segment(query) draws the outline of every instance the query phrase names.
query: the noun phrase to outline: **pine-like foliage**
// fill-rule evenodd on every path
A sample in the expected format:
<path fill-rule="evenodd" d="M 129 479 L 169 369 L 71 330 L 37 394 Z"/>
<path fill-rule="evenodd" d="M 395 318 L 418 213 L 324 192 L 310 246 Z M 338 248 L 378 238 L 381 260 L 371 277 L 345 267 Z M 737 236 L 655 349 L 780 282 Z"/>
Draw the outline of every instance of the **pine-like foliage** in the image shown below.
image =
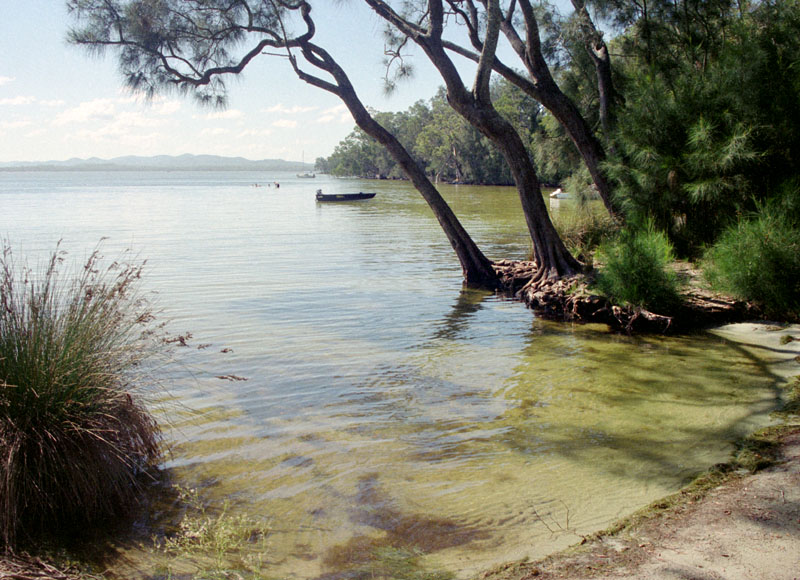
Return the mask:
<path fill-rule="evenodd" d="M 639 21 L 618 44 L 630 52 L 625 71 L 625 106 L 620 113 L 615 143 L 616 154 L 608 168 L 628 216 L 635 220 L 650 218 L 669 235 L 680 255 L 697 256 L 739 215 L 754 210 L 758 201 L 772 198 L 782 183 L 795 175 L 800 157 L 800 115 L 797 104 L 800 94 L 800 4 L 795 0 L 776 3 L 766 1 L 741 12 L 736 4 L 723 2 L 699 3 L 682 0 L 671 9 Z"/>
<path fill-rule="evenodd" d="M 669 312 L 679 301 L 677 276 L 670 266 L 674 259 L 673 249 L 665 234 L 657 230 L 650 221 L 645 227 L 638 229 L 629 228 L 622 231 L 616 239 L 602 244 L 597 252 L 600 266 L 597 276 L 597 285 L 600 291 L 615 302 L 660 312 Z"/>
<path fill-rule="evenodd" d="M 780 204 L 774 203 L 759 209 L 755 214 L 741 219 L 722 234 L 714 246 L 707 252 L 704 264 L 704 273 L 713 287 L 743 299 L 753 301 L 761 305 L 769 316 L 800 319 L 800 222 L 796 212 Z"/>

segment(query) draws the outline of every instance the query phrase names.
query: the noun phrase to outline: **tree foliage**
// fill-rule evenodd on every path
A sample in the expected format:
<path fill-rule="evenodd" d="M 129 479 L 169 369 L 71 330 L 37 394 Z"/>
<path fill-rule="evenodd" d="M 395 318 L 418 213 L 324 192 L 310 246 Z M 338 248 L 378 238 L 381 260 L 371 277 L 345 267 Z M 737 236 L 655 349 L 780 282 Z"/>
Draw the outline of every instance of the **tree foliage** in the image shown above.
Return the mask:
<path fill-rule="evenodd" d="M 603 266 L 597 278 L 597 285 L 603 293 L 619 303 L 628 304 L 632 306 L 669 312 L 679 301 L 677 276 L 669 267 L 674 258 L 673 248 L 666 236 L 650 222 L 637 229 L 629 228 L 622 231 L 616 239 L 607 241 L 601 244 L 598 254 Z"/>
<path fill-rule="evenodd" d="M 420 100 L 406 111 L 395 113 L 375 112 L 375 118 L 392 130 L 434 181 L 478 184 L 511 185 L 513 181 L 508 165 L 491 142 L 448 105 L 444 89 L 440 88 L 436 95 L 427 102 Z M 392 178 L 401 177 L 401 172 L 378 144 L 356 127 L 336 148 L 327 161 L 333 174 L 367 177 Z M 508 82 L 501 80 L 494 83 L 492 90 L 498 109 L 521 133 L 526 141 L 531 141 L 539 127 L 540 107 L 534 101 Z"/>
<path fill-rule="evenodd" d="M 762 304 L 768 316 L 800 318 L 800 220 L 796 211 L 789 211 L 774 201 L 756 211 L 754 215 L 746 216 L 727 228 L 707 254 L 704 273 L 715 288 L 741 298 L 755 301 Z"/>
<path fill-rule="evenodd" d="M 743 212 L 752 211 L 757 201 L 772 197 L 784 181 L 795 177 L 800 145 L 800 10 L 798 1 L 746 3 L 742 2 L 682 0 L 678 2 L 651 2 L 647 16 L 631 10 L 630 27 L 617 44 L 627 59 L 623 72 L 625 79 L 625 105 L 621 112 L 615 143 L 618 154 L 609 166 L 627 214 L 638 217 L 651 216 L 659 228 L 667 231 L 681 255 L 695 255 Z M 630 3 L 619 1 L 616 6 L 623 9 Z M 627 13 L 617 10 L 620 19 Z"/>

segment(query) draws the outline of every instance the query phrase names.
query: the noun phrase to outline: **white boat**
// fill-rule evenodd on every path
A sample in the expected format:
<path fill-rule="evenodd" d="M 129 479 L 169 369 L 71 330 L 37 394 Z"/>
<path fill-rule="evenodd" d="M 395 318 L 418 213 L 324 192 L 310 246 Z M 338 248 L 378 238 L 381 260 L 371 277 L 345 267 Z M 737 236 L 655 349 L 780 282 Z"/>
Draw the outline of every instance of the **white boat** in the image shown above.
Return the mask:
<path fill-rule="evenodd" d="M 572 198 L 572 194 L 565 192 L 560 188 L 558 188 L 549 195 L 550 199 L 568 199 Z"/>
<path fill-rule="evenodd" d="M 310 171 L 304 171 L 304 172 L 296 174 L 298 178 L 314 178 L 316 177 L 314 172 Z M 304 160 L 304 151 L 303 151 L 301 159 L 301 168 L 305 165 Z"/>

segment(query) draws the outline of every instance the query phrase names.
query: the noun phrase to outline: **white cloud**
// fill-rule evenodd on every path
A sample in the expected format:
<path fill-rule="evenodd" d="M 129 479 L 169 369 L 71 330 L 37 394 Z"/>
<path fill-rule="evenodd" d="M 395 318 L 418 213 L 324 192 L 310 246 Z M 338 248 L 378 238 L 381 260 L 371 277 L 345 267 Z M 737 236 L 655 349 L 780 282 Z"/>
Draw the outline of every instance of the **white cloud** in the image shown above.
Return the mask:
<path fill-rule="evenodd" d="M 11 129 L 18 129 L 32 125 L 30 120 L 20 120 L 18 121 L 4 121 L 0 122 L 0 129 L 6 130 Z"/>
<path fill-rule="evenodd" d="M 76 106 L 67 109 L 56 115 L 53 121 L 53 125 L 59 127 L 71 125 L 82 125 L 81 133 L 89 138 L 100 139 L 107 139 L 113 136 L 123 136 L 127 132 L 144 128 L 160 127 L 164 125 L 163 117 L 170 116 L 180 110 L 181 106 L 180 102 L 174 101 L 161 101 L 151 105 L 144 106 L 129 98 L 121 98 L 117 99 L 104 98 L 83 102 Z"/>
<path fill-rule="evenodd" d="M 91 121 L 112 121 L 116 113 L 116 100 L 106 99 L 95 99 L 91 101 L 87 101 L 64 111 L 57 115 L 53 122 L 56 126 L 61 126 L 76 123 L 85 123 Z"/>
<path fill-rule="evenodd" d="M 1 99 L 0 100 L 0 105 L 14 106 L 31 104 L 35 102 L 37 98 L 30 96 L 19 96 Z"/>
<path fill-rule="evenodd" d="M 171 115 L 176 113 L 182 108 L 182 104 L 180 101 L 172 100 L 162 100 L 164 101 L 155 102 L 152 107 L 153 112 L 158 115 Z"/>
<path fill-rule="evenodd" d="M 119 132 L 113 127 L 104 127 L 97 131 L 80 131 L 76 133 L 76 137 L 103 144 L 105 150 L 110 151 L 109 147 L 113 147 L 115 151 L 123 151 L 152 150 L 164 140 L 164 134 L 156 132 L 149 132 L 145 133 L 126 131 Z M 74 137 L 70 135 L 64 135 L 63 140 L 71 144 L 73 143 Z M 108 156 L 115 155 L 118 153 L 109 153 Z"/>
<path fill-rule="evenodd" d="M 337 122 L 340 123 L 352 123 L 353 119 L 349 111 L 346 106 L 342 104 L 324 110 L 320 116 L 315 120 L 319 123 L 325 124 Z"/>
<path fill-rule="evenodd" d="M 2 86 L 10 83 L 14 81 L 16 79 L 12 77 L 2 76 L 0 76 L 0 86 Z"/>
<path fill-rule="evenodd" d="M 273 106 L 262 110 L 262 112 L 271 113 L 294 114 L 306 113 L 315 111 L 319 107 L 313 106 L 300 106 L 296 105 L 291 107 L 287 107 L 281 103 L 279 103 Z"/>
<path fill-rule="evenodd" d="M 201 136 L 218 136 L 227 134 L 230 132 L 226 129 L 222 128 L 205 128 L 200 133 Z"/>
<path fill-rule="evenodd" d="M 297 121 L 286 119 L 282 119 L 275 121 L 272 125 L 276 127 L 287 128 L 296 128 L 298 124 Z"/>
<path fill-rule="evenodd" d="M 348 113 L 349 115 L 349 111 L 344 104 L 339 104 L 322 111 L 323 114 L 339 114 Z"/>
<path fill-rule="evenodd" d="M 209 113 L 204 117 L 209 120 L 214 120 L 218 119 L 227 120 L 242 118 L 244 114 L 241 110 L 233 109 L 228 110 Z"/>
<path fill-rule="evenodd" d="M 154 127 L 163 126 L 163 121 L 155 118 L 140 111 L 122 111 L 115 115 L 113 125 L 125 129 L 131 128 Z"/>
<path fill-rule="evenodd" d="M 48 133 L 47 130 L 41 127 L 38 127 L 25 134 L 25 138 L 31 139 L 46 135 Z"/>
<path fill-rule="evenodd" d="M 16 106 L 36 104 L 42 105 L 47 107 L 64 106 L 64 101 L 59 99 L 49 100 L 45 100 L 32 96 L 23 96 L 19 96 L 0 99 L 0 105 L 12 106 Z"/>
<path fill-rule="evenodd" d="M 160 116 L 152 114 L 152 108 L 137 106 L 129 99 L 95 99 L 81 104 L 65 111 L 56 117 L 53 124 L 57 126 L 78 126 L 75 131 L 64 137 L 65 140 L 84 140 L 94 148 L 101 147 L 105 150 L 125 148 L 132 150 L 152 149 L 168 138 L 167 131 L 171 121 L 166 121 Z"/>
<path fill-rule="evenodd" d="M 241 131 L 238 135 L 239 138 L 258 137 L 264 137 L 272 135 L 273 131 L 269 129 L 246 129 L 248 130 Z"/>

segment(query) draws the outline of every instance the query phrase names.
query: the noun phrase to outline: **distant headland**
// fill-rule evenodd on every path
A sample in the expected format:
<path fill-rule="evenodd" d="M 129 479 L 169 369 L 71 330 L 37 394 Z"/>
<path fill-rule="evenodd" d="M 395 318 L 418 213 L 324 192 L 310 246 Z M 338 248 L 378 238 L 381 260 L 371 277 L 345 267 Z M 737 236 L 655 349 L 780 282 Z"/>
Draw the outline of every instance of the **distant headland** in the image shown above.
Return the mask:
<path fill-rule="evenodd" d="M 26 162 L 0 162 L 0 171 L 176 171 L 260 171 L 282 171 L 313 170 L 313 164 L 280 159 L 252 160 L 241 157 L 228 157 L 212 155 L 196 155 L 187 154 L 178 156 L 161 155 L 148 157 L 142 156 L 127 156 L 104 159 L 94 157 L 86 159 L 74 158 L 62 161 Z"/>

